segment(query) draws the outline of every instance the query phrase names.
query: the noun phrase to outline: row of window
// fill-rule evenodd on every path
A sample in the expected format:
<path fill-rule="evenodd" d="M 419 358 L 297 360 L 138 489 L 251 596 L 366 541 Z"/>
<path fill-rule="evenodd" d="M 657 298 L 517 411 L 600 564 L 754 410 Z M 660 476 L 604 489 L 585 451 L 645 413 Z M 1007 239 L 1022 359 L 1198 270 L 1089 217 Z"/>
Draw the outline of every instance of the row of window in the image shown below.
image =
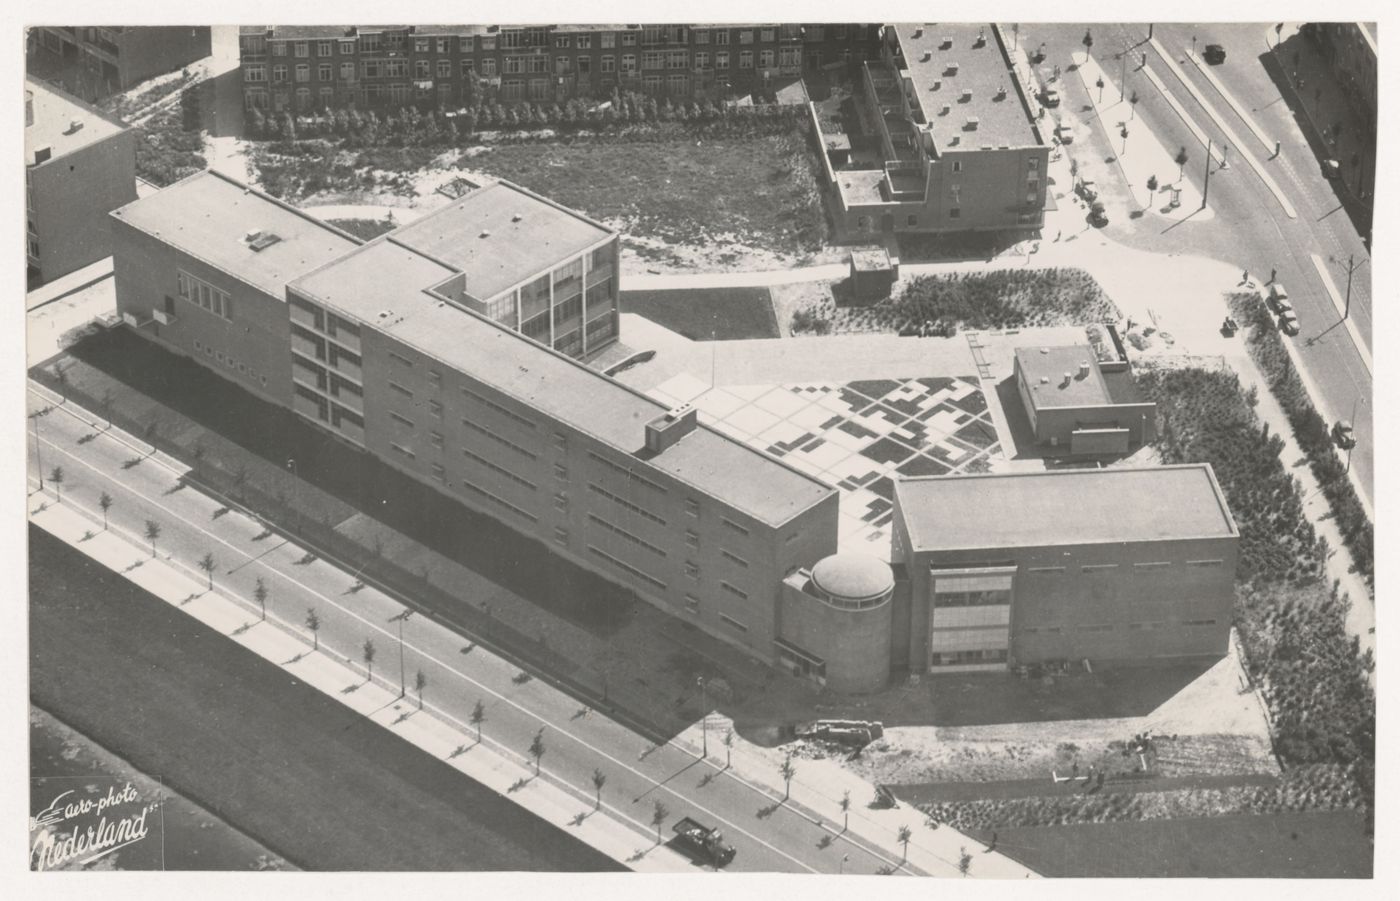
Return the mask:
<path fill-rule="evenodd" d="M 519 455 L 531 460 L 538 460 L 538 455 L 525 447 L 509 440 L 471 420 L 463 418 L 461 423 L 466 427 L 484 436 L 494 442 L 509 449 Z"/>
<path fill-rule="evenodd" d="M 258 382 L 264 387 L 267 383 L 266 376 L 247 366 L 242 362 L 202 342 L 196 338 L 192 343 L 197 352 L 203 352 L 220 363 Z"/>
<path fill-rule="evenodd" d="M 229 294 L 181 270 L 177 270 L 177 292 L 181 298 L 189 301 L 214 314 L 231 321 L 232 313 Z"/>
<path fill-rule="evenodd" d="M 450 53 L 455 46 L 458 53 L 474 53 L 478 48 L 483 51 L 547 46 L 549 30 L 544 28 L 502 29 L 498 39 L 497 35 L 413 37 L 410 42 L 404 33 L 365 33 L 356 37 L 331 40 L 269 41 L 264 35 L 247 35 L 240 38 L 241 52 L 256 56 L 270 50 L 273 56 L 310 57 L 313 49 L 319 58 L 353 54 L 357 48 L 362 52 L 401 51 L 410 46 L 415 53 Z M 727 29 L 689 28 L 683 25 L 645 26 L 641 32 L 641 44 L 686 43 L 687 38 L 696 45 L 729 45 L 734 33 Z M 760 42 L 771 43 L 781 37 L 785 40 L 804 39 L 809 42 L 821 41 L 827 38 L 825 26 L 786 24 L 780 28 L 745 29 L 737 31 L 737 44 L 752 44 L 756 37 Z M 595 38 L 602 49 L 638 45 L 637 31 L 591 34 L 553 34 L 552 45 L 557 49 L 591 49 Z M 835 25 L 831 36 L 836 40 L 847 40 L 849 25 Z"/>
<path fill-rule="evenodd" d="M 1132 563 L 1134 573 L 1143 575 L 1164 574 L 1170 571 L 1175 564 L 1171 561 L 1155 561 L 1149 562 Z M 1211 569 L 1223 567 L 1223 560 L 1219 559 L 1184 560 L 1185 567 L 1197 569 Z M 1085 564 L 1078 567 L 1080 572 L 1090 574 L 1114 571 L 1121 566 L 1116 563 L 1106 563 L 1102 564 Z M 1067 570 L 1067 566 L 1031 566 L 1026 568 L 1027 573 L 1048 574 L 1064 574 Z"/>
<path fill-rule="evenodd" d="M 664 558 L 668 556 L 665 550 L 602 518 L 590 512 L 587 517 L 590 521 L 657 556 Z"/>
<path fill-rule="evenodd" d="M 477 454 L 466 448 L 462 448 L 463 454 L 474 461 L 513 482 L 533 492 L 537 490 L 537 486 L 532 482 L 488 459 Z"/>
<path fill-rule="evenodd" d="M 1144 621 L 1124 624 L 1121 627 L 1127 631 L 1152 631 L 1167 628 L 1172 624 L 1166 621 Z M 1082 633 L 1098 633 L 1115 631 L 1120 627 L 1115 624 L 1088 624 L 1069 628 Z M 1056 626 L 1054 627 L 1029 627 L 1018 629 L 1019 634 L 1063 634 L 1065 627 Z M 1178 624 L 1187 627 L 1212 627 L 1218 624 L 1217 619 L 1205 619 L 1183 620 Z"/>

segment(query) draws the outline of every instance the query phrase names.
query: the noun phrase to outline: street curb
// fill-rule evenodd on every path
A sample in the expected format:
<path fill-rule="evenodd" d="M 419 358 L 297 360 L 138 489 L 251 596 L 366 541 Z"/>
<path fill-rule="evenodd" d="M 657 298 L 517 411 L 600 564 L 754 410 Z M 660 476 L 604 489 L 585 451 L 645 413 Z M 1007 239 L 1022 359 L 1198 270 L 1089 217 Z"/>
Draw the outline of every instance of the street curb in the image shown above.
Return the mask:
<path fill-rule="evenodd" d="M 1210 82 L 1215 89 L 1261 144 L 1266 152 L 1272 153 L 1274 140 L 1268 136 L 1249 114 L 1244 111 L 1243 106 L 1236 99 L 1224 86 L 1208 64 L 1202 65 L 1200 58 L 1193 54 L 1188 54 L 1187 58 L 1195 67 L 1198 72 Z"/>

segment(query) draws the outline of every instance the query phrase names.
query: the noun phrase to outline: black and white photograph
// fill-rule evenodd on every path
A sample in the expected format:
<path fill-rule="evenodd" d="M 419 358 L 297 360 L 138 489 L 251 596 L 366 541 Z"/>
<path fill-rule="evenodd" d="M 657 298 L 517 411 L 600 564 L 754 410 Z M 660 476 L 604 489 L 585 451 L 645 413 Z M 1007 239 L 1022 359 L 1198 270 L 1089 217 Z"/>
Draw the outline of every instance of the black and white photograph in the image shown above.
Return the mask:
<path fill-rule="evenodd" d="M 1379 4 L 1021 5 L 1013 11 L 948 4 L 246 4 L 27 6 L 8 19 L 10 95 L 23 91 L 25 305 L 11 351 L 13 483 L 24 467 L 24 523 L 11 515 L 10 797 L 27 808 L 26 867 L 5 841 L 19 896 L 189 896 L 234 874 L 458 874 L 430 890 L 486 898 L 681 894 L 783 892 L 842 898 L 892 890 L 869 876 L 938 877 L 892 889 L 911 899 L 976 880 L 1101 880 L 1088 890 L 1180 891 L 1161 880 L 1215 878 L 1204 890 L 1311 892 L 1301 880 L 1349 880 L 1325 891 L 1387 894 L 1385 785 L 1377 792 L 1376 469 L 1392 432 L 1373 392 L 1373 336 L 1396 282 L 1372 242 L 1395 240 L 1386 170 Z M 261 875 L 238 882 L 240 894 L 321 891 L 319 877 Z M 417 883 L 348 881 L 334 897 L 402 890 Z M 124 885 L 52 871 L 145 871 Z"/>

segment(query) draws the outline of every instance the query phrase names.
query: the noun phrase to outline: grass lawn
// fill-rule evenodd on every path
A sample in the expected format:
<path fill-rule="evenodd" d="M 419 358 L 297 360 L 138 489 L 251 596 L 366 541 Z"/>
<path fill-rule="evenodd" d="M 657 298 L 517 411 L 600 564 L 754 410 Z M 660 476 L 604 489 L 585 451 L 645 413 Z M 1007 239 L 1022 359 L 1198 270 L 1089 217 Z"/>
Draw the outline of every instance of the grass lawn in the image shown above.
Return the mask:
<path fill-rule="evenodd" d="M 628 234 L 657 238 L 670 243 L 696 245 L 725 236 L 777 252 L 800 254 L 819 248 L 827 232 L 815 172 L 816 158 L 803 133 L 795 128 L 786 134 L 748 138 L 681 137 L 662 141 L 498 144 L 471 160 L 472 166 L 515 182 L 595 218 L 625 221 Z"/>
<path fill-rule="evenodd" d="M 623 312 L 636 313 L 692 340 L 727 340 L 781 337 L 768 288 L 709 288 L 642 291 L 621 291 L 620 308 Z"/>
<path fill-rule="evenodd" d="M 34 701 L 106 747 L 305 868 L 323 870 L 512 870 L 613 871 L 622 867 L 394 735 L 304 685 L 285 672 L 79 554 L 41 530 L 31 527 L 30 690 Z"/>
<path fill-rule="evenodd" d="M 1372 845 L 1364 833 L 1363 817 L 1353 812 L 1311 812 L 1085 824 L 998 829 L 996 849 L 1048 877 L 1140 877 L 1369 878 L 1372 874 Z M 970 874 L 976 876 L 977 856 L 975 852 Z M 990 833 L 974 834 L 977 839 L 988 841 Z"/>
<path fill-rule="evenodd" d="M 366 241 L 371 240 L 396 228 L 398 223 L 385 219 L 349 218 L 351 219 L 330 219 L 327 223 Z"/>

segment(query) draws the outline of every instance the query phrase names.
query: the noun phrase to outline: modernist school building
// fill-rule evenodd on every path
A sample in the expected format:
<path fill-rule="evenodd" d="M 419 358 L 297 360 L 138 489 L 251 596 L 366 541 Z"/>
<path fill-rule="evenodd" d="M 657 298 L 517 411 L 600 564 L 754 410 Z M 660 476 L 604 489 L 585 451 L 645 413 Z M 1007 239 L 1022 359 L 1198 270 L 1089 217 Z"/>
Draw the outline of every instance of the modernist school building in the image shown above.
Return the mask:
<path fill-rule="evenodd" d="M 475 190 L 436 213 L 366 243 L 217 173 L 205 171 L 112 213 L 117 306 L 127 326 L 464 504 L 542 542 L 554 552 L 756 657 L 844 692 L 873 691 L 906 674 L 1080 656 L 1099 660 L 1224 652 L 1238 535 L 1208 466 L 903 480 L 896 485 L 895 541 L 889 559 L 837 553 L 838 492 L 832 487 L 699 422 L 694 408 L 671 409 L 579 362 L 617 339 L 618 234 L 595 222 L 507 182 Z"/>

